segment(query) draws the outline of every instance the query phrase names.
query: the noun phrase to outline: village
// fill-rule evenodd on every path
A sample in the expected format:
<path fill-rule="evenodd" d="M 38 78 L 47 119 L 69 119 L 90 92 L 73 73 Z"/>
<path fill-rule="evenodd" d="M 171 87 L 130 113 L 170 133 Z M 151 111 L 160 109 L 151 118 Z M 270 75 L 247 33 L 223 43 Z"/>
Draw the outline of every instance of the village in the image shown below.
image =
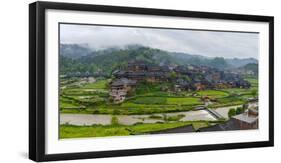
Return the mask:
<path fill-rule="evenodd" d="M 186 66 L 160 66 L 153 64 L 147 64 L 141 61 L 129 61 L 128 64 L 127 69 L 123 70 L 117 70 L 113 72 L 114 80 L 110 84 L 110 94 L 114 102 L 117 103 L 123 102 L 128 94 L 133 91 L 136 86 L 139 82 L 156 83 L 166 82 L 173 83 L 173 87 L 168 90 L 177 92 L 184 91 L 195 91 L 209 89 L 237 88 L 243 88 L 245 89 L 250 88 L 251 84 L 247 81 L 241 78 L 239 75 L 231 73 L 226 73 L 210 67 L 204 66 L 196 66 L 192 65 Z"/>

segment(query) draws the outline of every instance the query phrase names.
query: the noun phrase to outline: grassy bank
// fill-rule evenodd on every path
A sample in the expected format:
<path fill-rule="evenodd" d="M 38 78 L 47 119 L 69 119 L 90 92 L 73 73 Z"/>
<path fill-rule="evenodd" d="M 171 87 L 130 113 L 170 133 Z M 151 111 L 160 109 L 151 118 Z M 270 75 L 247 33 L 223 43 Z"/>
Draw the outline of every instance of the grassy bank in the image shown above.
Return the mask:
<path fill-rule="evenodd" d="M 173 123 L 165 123 L 145 124 L 138 124 L 129 126 L 121 125 L 99 125 L 85 126 L 65 125 L 60 125 L 60 138 L 76 138 L 91 137 L 95 137 L 116 136 L 124 136 L 140 134 L 144 134 L 148 132 L 157 131 L 168 129 L 189 125 L 193 123 L 189 122 L 175 122 Z M 199 122 L 197 123 L 201 123 L 203 122 Z M 196 123 L 198 122 L 193 122 Z"/>

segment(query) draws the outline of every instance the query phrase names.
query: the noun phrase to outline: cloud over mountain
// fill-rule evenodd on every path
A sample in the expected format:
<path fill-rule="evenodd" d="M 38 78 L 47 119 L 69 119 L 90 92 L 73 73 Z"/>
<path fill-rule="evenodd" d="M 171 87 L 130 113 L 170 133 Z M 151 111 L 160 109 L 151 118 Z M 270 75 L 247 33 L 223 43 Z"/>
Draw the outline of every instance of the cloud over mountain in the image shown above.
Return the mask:
<path fill-rule="evenodd" d="M 192 54 L 201 54 L 210 57 L 239 58 L 258 58 L 259 50 L 258 48 L 259 44 L 259 35 L 255 33 L 222 32 L 212 31 L 184 30 L 168 29 L 143 28 L 127 27 L 103 26 L 87 25 L 83 25 L 61 24 L 60 29 L 60 33 L 61 43 L 68 44 L 85 44 L 94 49 L 105 49 L 111 47 L 123 47 L 132 44 L 138 44 L 172 52 L 180 52 Z"/>

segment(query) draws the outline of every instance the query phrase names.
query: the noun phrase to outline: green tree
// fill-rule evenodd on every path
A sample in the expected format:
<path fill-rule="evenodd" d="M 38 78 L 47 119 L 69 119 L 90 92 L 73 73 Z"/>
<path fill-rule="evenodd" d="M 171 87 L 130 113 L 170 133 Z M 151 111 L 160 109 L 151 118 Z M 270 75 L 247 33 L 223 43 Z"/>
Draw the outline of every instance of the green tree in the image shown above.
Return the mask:
<path fill-rule="evenodd" d="M 175 72 L 171 72 L 170 74 L 169 72 L 169 77 L 174 78 L 176 78 L 177 77 L 177 73 Z"/>
<path fill-rule="evenodd" d="M 242 107 L 238 107 L 236 110 L 236 115 L 239 114 L 240 114 L 244 113 L 245 109 Z"/>
<path fill-rule="evenodd" d="M 228 113 L 228 117 L 230 118 L 236 115 L 236 111 L 235 108 L 231 108 Z"/>
<path fill-rule="evenodd" d="M 184 76 L 184 78 L 183 76 L 184 80 L 190 82 L 191 80 L 192 79 L 188 76 Z"/>

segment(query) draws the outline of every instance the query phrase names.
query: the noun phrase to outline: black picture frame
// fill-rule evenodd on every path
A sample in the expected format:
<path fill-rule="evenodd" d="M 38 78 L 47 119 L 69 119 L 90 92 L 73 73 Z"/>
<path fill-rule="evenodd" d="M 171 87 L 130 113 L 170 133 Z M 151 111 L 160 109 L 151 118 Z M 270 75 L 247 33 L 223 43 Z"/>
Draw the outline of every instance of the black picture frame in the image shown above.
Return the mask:
<path fill-rule="evenodd" d="M 274 117 L 273 113 L 274 95 L 274 38 L 274 18 L 270 16 L 244 15 L 236 14 L 228 14 L 204 12 L 185 11 L 147 8 L 141 8 L 114 6 L 93 5 L 83 4 L 62 3 L 48 2 L 35 2 L 29 5 L 29 159 L 36 161 L 52 161 L 59 160 L 82 159 L 91 158 L 112 157 L 121 156 L 144 155 L 151 154 L 172 153 L 196 151 L 221 150 L 224 149 L 250 148 L 257 147 L 268 147 L 274 145 Z M 49 9 L 75 11 L 87 11 L 102 12 L 115 13 L 132 14 L 151 15 L 182 17 L 203 18 L 211 19 L 232 20 L 263 22 L 269 22 L 269 90 L 269 141 L 256 142 L 236 143 L 209 145 L 183 146 L 177 147 L 164 147 L 145 149 L 122 150 L 106 151 L 75 153 L 53 154 L 45 154 L 45 102 L 45 55 L 45 11 Z"/>

